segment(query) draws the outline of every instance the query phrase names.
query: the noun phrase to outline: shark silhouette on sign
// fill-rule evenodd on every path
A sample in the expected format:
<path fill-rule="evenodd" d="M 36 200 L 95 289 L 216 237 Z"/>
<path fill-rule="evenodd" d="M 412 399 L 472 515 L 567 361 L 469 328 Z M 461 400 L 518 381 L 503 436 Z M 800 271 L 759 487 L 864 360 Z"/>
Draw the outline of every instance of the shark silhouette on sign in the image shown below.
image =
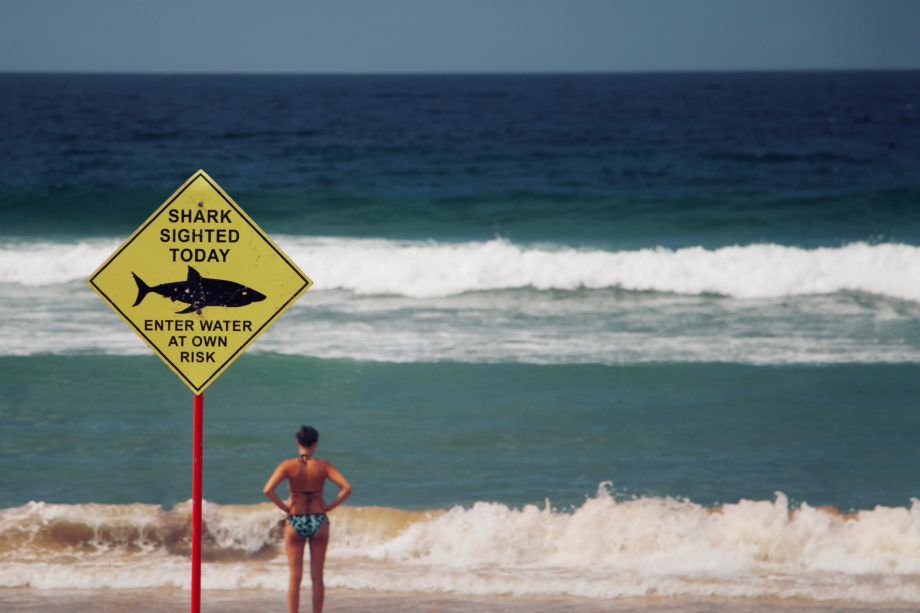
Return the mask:
<path fill-rule="evenodd" d="M 224 280 L 204 278 L 193 267 L 189 266 L 187 279 L 184 281 L 161 284 L 153 287 L 148 286 L 136 273 L 132 273 L 138 289 L 137 298 L 133 306 L 138 306 L 151 291 L 175 302 L 177 301 L 190 305 L 176 314 L 200 313 L 202 309 L 212 306 L 233 307 L 245 306 L 255 302 L 265 300 L 266 296 L 257 291 L 238 283 Z"/>

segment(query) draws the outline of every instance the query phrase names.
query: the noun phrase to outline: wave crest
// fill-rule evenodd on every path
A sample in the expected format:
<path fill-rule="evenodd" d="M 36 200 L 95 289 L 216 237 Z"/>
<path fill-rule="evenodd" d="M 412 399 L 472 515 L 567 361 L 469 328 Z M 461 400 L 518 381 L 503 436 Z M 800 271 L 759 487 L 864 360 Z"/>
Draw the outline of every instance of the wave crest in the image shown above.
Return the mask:
<path fill-rule="evenodd" d="M 603 483 L 597 494 L 575 509 L 559 510 L 548 504 L 514 508 L 495 501 L 426 512 L 374 507 L 346 507 L 334 512 L 327 584 L 342 588 L 475 594 L 565 595 L 594 598 L 647 596 L 790 597 L 817 599 L 851 599 L 869 602 L 920 601 L 920 501 L 914 499 L 909 507 L 878 507 L 848 515 L 803 504 L 792 509 L 782 492 L 774 500 L 748 501 L 709 508 L 684 500 L 649 497 L 620 500 Z M 6 570 L 0 579 L 1 587 L 70 588 L 90 589 L 187 586 L 188 503 L 167 511 L 153 505 L 56 505 L 34 503 L 0 511 L 0 557 Z M 207 505 L 204 510 L 206 562 L 202 582 L 206 589 L 285 589 L 288 569 L 280 545 L 279 514 L 271 505 Z M 381 572 L 388 578 L 381 587 Z"/>
<path fill-rule="evenodd" d="M 399 295 L 415 298 L 445 297 L 473 291 L 533 288 L 540 290 L 565 290 L 614 288 L 695 295 L 713 294 L 742 298 L 764 298 L 857 291 L 920 302 L 920 286 L 904 281 L 920 275 L 920 247 L 901 244 L 852 243 L 840 247 L 807 249 L 771 244 L 757 244 L 709 249 L 697 246 L 678 249 L 652 248 L 624 251 L 546 246 L 522 246 L 500 238 L 483 242 L 449 243 L 364 239 L 279 236 L 276 241 L 314 278 L 317 290 L 339 289 L 366 295 Z M 42 242 L 9 243 L 0 247 L 0 282 L 34 286 L 65 283 L 86 278 L 117 246 L 117 241 L 100 239 L 64 243 Z"/>
<path fill-rule="evenodd" d="M 762 298 L 858 291 L 920 301 L 920 289 L 904 281 L 920 273 L 920 248 L 907 245 L 854 243 L 838 248 L 807 249 L 771 244 L 759 244 L 708 249 L 699 246 L 677 249 L 651 248 L 628 251 L 614 251 L 549 247 L 526 247 L 497 239 L 483 243 L 439 244 L 408 244 L 379 241 L 334 240 L 313 245 L 292 245 L 291 252 L 300 262 L 312 263 L 317 287 L 343 289 L 362 294 L 397 294 L 417 298 L 441 297 L 472 291 L 529 288 L 540 290 L 565 290 L 613 288 L 694 295 L 715 294 L 740 298 Z"/>

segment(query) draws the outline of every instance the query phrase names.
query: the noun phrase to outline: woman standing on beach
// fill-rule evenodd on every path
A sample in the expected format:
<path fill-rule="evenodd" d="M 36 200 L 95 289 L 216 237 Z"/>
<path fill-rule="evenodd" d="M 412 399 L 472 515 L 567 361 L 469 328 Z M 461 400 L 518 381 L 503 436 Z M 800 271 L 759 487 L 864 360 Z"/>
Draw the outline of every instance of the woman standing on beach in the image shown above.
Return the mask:
<path fill-rule="evenodd" d="M 303 566 L 303 556 L 306 543 L 310 542 L 310 554 L 313 609 L 314 613 L 322 613 L 324 597 L 323 571 L 329 536 L 329 523 L 326 513 L 341 504 L 352 492 L 352 488 L 342 474 L 328 462 L 314 457 L 319 437 L 317 430 L 308 426 L 302 426 L 296 434 L 299 457 L 280 462 L 263 489 L 264 494 L 288 515 L 284 531 L 284 539 L 290 572 L 288 596 L 288 613 L 298 613 Z M 327 478 L 339 486 L 340 490 L 334 501 L 327 505 L 321 493 Z M 288 480 L 290 496 L 286 505 L 274 491 L 283 480 Z"/>

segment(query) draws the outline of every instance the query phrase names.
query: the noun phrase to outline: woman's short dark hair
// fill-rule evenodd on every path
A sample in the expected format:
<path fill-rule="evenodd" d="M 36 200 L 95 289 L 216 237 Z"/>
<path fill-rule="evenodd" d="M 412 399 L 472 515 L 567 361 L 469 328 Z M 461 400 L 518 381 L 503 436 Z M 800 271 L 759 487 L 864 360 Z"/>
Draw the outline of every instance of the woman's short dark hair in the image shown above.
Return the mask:
<path fill-rule="evenodd" d="M 318 431 L 314 427 L 302 425 L 296 434 L 296 439 L 301 446 L 308 448 L 318 441 L 319 435 Z"/>

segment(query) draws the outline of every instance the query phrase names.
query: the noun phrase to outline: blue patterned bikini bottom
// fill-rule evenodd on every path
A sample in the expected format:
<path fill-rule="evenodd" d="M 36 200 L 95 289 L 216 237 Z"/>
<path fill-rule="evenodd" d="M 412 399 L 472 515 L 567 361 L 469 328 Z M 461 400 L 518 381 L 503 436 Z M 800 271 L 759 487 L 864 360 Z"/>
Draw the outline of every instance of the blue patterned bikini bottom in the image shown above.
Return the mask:
<path fill-rule="evenodd" d="M 298 514 L 288 515 L 287 519 L 294 531 L 304 539 L 311 539 L 327 521 L 327 517 L 325 513 L 314 513 L 310 514 Z"/>

